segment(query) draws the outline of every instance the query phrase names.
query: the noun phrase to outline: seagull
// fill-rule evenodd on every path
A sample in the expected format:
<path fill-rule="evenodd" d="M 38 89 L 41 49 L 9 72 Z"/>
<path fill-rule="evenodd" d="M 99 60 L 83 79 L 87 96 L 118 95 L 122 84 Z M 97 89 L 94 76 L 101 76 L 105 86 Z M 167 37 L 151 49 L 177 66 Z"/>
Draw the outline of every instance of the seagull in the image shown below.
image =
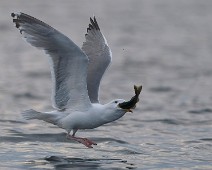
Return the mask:
<path fill-rule="evenodd" d="M 48 112 L 40 112 L 32 109 L 22 112 L 23 117 L 27 120 L 32 119 L 38 119 L 55 125 L 67 131 L 67 138 L 73 140 L 82 144 L 89 148 L 93 148 L 93 145 L 97 145 L 96 143 L 86 138 L 78 137 L 75 136 L 76 132 L 79 130 L 96 128 L 107 123 L 112 122 L 122 117 L 127 112 L 132 112 L 136 104 L 139 100 L 139 96 L 142 86 L 134 86 L 135 94 L 128 102 L 122 99 L 116 99 L 106 104 L 101 104 L 99 101 L 99 88 L 102 77 L 111 62 L 112 54 L 104 35 L 101 33 L 100 28 L 95 17 L 90 18 L 90 22 L 85 35 L 85 41 L 82 46 L 82 48 L 78 47 L 73 41 L 63 34 L 47 24 L 25 13 L 11 13 L 13 20 L 13 22 L 28 43 L 35 47 L 44 50 L 49 57 L 52 81 L 52 105 L 55 110 Z"/>

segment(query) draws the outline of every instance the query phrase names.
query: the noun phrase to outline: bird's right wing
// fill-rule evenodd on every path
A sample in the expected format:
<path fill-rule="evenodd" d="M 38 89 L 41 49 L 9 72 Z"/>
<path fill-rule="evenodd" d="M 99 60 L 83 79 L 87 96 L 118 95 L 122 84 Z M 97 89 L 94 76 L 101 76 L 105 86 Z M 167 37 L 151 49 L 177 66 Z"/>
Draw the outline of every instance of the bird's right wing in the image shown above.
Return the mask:
<path fill-rule="evenodd" d="M 89 59 L 88 71 L 87 80 L 87 84 L 88 92 L 90 99 L 92 103 L 99 103 L 99 96 L 98 98 L 99 88 L 102 77 L 111 61 L 112 57 L 112 54 L 110 49 L 104 36 L 101 32 L 95 17 L 93 18 L 95 19 L 90 18 L 90 23 L 88 28 L 87 29 L 87 33 L 85 36 L 86 40 L 83 44 L 82 49 L 88 57 Z"/>
<path fill-rule="evenodd" d="M 53 106 L 60 110 L 70 108 L 76 110 L 83 110 L 88 109 L 91 104 L 88 96 L 87 87 L 87 73 L 88 59 L 87 57 L 78 46 L 73 43 L 70 39 L 61 33 L 45 23 L 35 18 L 23 13 L 16 14 L 12 13 L 11 15 L 14 19 L 12 20 L 23 35 L 27 42 L 28 42 L 33 46 L 43 49 L 50 57 L 51 70 L 53 83 L 53 94 L 52 92 Z"/>

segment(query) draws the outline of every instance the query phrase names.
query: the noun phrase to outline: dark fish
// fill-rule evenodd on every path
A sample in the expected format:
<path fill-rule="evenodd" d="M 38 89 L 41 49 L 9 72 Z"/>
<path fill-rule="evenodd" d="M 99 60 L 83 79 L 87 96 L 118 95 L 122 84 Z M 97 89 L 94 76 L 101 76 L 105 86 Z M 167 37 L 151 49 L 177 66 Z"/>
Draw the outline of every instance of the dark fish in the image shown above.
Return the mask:
<path fill-rule="evenodd" d="M 132 97 L 129 101 L 121 103 L 119 105 L 120 108 L 125 109 L 131 112 L 133 112 L 129 109 L 135 108 L 136 104 L 139 100 L 139 95 L 142 89 L 142 86 L 138 86 L 134 85 L 135 94 L 136 95 Z"/>

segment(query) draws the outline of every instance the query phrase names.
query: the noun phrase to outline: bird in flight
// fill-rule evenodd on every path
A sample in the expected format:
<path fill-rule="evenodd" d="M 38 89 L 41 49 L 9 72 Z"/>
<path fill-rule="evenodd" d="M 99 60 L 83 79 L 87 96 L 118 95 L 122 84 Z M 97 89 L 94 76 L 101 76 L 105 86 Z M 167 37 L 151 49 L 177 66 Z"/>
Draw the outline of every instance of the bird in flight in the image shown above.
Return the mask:
<path fill-rule="evenodd" d="M 67 138 L 83 144 L 88 148 L 92 148 L 96 143 L 86 138 L 76 137 L 75 135 L 78 130 L 95 128 L 107 123 L 112 122 L 122 117 L 127 112 L 132 112 L 133 109 L 138 101 L 142 86 L 134 86 L 135 94 L 128 102 L 122 99 L 116 99 L 106 104 L 101 104 L 99 101 L 99 88 L 102 77 L 111 61 L 112 55 L 111 51 L 103 34 L 101 33 L 100 28 L 95 17 L 90 18 L 90 23 L 87 29 L 87 33 L 85 35 L 85 41 L 80 49 L 73 41 L 63 34 L 47 24 L 31 16 L 24 13 L 12 13 L 13 22 L 25 39 L 29 43 L 33 46 L 43 50 L 49 55 L 52 81 L 53 86 L 52 89 L 52 103 L 54 110 L 49 112 L 39 112 L 32 109 L 24 111 L 22 114 L 25 119 L 35 119 L 42 120 L 55 125 L 66 130 L 67 132 Z"/>

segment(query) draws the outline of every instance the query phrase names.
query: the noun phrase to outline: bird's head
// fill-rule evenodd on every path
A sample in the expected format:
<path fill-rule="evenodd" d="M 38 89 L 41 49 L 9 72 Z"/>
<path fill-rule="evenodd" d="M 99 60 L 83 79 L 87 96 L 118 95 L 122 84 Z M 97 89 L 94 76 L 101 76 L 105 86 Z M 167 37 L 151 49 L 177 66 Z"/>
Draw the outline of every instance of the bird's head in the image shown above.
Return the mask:
<path fill-rule="evenodd" d="M 135 94 L 129 101 L 125 101 L 124 99 L 117 99 L 113 100 L 105 105 L 103 106 L 107 108 L 106 110 L 105 108 L 105 114 L 102 115 L 106 121 L 106 122 L 110 122 L 118 119 L 123 116 L 126 112 L 132 112 L 132 108 L 133 110 L 136 106 L 136 104 L 139 100 L 139 95 L 141 91 L 142 87 L 143 86 L 134 86 Z"/>
<path fill-rule="evenodd" d="M 114 121 L 118 119 L 123 116 L 126 112 L 126 110 L 119 107 L 119 103 L 120 104 L 124 102 L 126 101 L 122 99 L 116 99 L 114 100 L 113 100 L 110 102 L 104 105 L 104 114 L 101 115 L 105 121 L 106 123 Z"/>
<path fill-rule="evenodd" d="M 125 102 L 125 100 L 123 99 L 116 99 L 112 100 L 112 101 L 108 103 L 108 107 L 112 108 L 113 109 L 121 109 L 119 106 L 119 104 Z"/>
<path fill-rule="evenodd" d="M 142 86 L 134 86 L 135 94 L 129 101 L 126 101 L 122 99 L 116 99 L 112 101 L 109 104 L 108 102 L 109 107 L 112 107 L 110 108 L 115 109 L 123 111 L 126 113 L 127 112 L 132 112 L 132 108 L 133 110 L 136 106 L 136 104 L 139 100 L 139 96 L 142 89 Z"/>
<path fill-rule="evenodd" d="M 122 103 L 126 103 L 127 102 L 123 99 L 115 99 L 113 100 L 107 104 L 107 107 L 111 109 L 112 110 L 114 110 L 119 111 L 124 113 L 128 112 L 132 112 L 132 110 L 128 109 L 121 108 L 120 106 Z"/>

